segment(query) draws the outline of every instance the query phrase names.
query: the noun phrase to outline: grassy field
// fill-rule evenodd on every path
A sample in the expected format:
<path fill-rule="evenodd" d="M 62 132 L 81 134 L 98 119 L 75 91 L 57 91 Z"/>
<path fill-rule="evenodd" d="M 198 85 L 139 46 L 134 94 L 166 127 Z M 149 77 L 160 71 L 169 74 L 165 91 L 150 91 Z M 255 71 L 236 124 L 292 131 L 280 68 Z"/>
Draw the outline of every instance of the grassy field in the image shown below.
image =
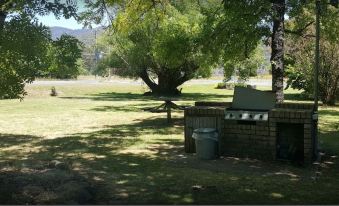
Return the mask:
<path fill-rule="evenodd" d="M 50 86 L 27 86 L 28 95 L 22 102 L 15 100 L 0 100 L 0 204 L 166 204 L 339 204 L 339 165 L 336 157 L 339 153 L 339 107 L 320 107 L 320 141 L 322 149 L 326 151 L 323 163 L 319 166 L 298 167 L 282 162 L 265 162 L 257 160 L 226 157 L 211 161 L 197 160 L 194 154 L 185 154 L 183 148 L 183 112 L 174 112 L 174 124 L 166 124 L 166 114 L 144 112 L 143 108 L 159 105 L 162 101 L 141 95 L 144 89 L 136 85 L 111 85 L 105 84 L 96 86 L 76 85 L 60 86 L 56 88 L 59 93 L 58 97 L 49 97 Z M 231 101 L 232 91 L 214 89 L 214 85 L 186 85 L 183 89 L 183 95 L 177 103 L 181 105 L 190 105 L 199 100 L 210 101 L 214 100 Z M 298 92 L 289 90 L 286 97 L 292 101 L 298 101 Z M 320 173 L 316 173 L 316 167 L 320 167 Z"/>

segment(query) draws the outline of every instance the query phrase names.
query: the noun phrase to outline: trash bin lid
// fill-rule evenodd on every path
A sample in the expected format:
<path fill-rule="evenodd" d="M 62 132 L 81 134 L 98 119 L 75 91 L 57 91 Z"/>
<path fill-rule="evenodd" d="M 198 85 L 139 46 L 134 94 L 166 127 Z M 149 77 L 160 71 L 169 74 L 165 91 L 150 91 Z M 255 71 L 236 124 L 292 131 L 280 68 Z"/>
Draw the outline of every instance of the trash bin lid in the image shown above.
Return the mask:
<path fill-rule="evenodd" d="M 195 133 L 209 133 L 216 132 L 216 129 L 214 128 L 197 128 L 199 129 L 195 129 L 194 132 Z"/>

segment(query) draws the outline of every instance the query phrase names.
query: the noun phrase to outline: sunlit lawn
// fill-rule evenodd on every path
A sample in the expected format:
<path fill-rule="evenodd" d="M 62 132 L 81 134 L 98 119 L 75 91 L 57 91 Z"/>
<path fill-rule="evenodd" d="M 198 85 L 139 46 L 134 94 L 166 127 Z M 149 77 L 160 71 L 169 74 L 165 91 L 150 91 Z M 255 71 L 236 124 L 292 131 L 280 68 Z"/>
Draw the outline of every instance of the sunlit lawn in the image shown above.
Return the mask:
<path fill-rule="evenodd" d="M 104 204 L 156 204 L 305 204 L 339 204 L 339 170 L 338 161 L 335 156 L 339 153 L 339 107 L 322 107 L 320 113 L 320 140 L 322 149 L 327 152 L 321 168 L 321 175 L 316 175 L 316 166 L 298 167 L 282 162 L 264 162 L 256 160 L 226 157 L 213 161 L 205 161 L 197 160 L 194 154 L 185 154 L 183 148 L 183 112 L 174 112 L 174 123 L 170 125 L 166 123 L 166 114 L 143 112 L 143 108 L 159 105 L 163 102 L 150 97 L 141 96 L 145 89 L 138 85 L 104 85 L 60 86 L 56 87 L 59 97 L 49 97 L 50 86 L 27 86 L 28 96 L 21 102 L 17 100 L 0 100 L 0 203 L 31 204 L 75 204 L 79 203 Z M 193 105 L 194 101 L 231 101 L 232 90 L 215 90 L 213 85 L 186 85 L 183 89 L 183 95 L 176 103 L 183 105 Z M 295 101 L 298 97 L 297 92 L 289 89 L 287 97 Z M 58 160 L 60 164 L 55 166 L 52 160 Z"/>

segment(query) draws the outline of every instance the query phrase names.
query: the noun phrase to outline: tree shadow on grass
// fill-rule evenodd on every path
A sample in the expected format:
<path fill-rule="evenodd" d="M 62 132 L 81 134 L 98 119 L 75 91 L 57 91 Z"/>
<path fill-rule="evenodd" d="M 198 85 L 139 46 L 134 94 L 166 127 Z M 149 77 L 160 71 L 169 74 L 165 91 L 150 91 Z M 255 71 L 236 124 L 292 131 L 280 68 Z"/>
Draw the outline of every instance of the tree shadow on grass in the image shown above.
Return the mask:
<path fill-rule="evenodd" d="M 339 123 L 339 110 L 320 110 L 319 115 L 327 115 L 334 116 L 338 117 L 338 125 Z"/>
<path fill-rule="evenodd" d="M 163 103 L 151 102 L 146 102 L 148 103 L 143 103 L 131 104 L 115 106 L 112 105 L 100 106 L 90 109 L 91 111 L 108 112 L 146 112 L 144 109 L 152 107 L 158 106 Z"/>
<path fill-rule="evenodd" d="M 159 106 L 165 102 L 157 97 L 142 96 L 141 94 L 119 93 L 100 93 L 100 94 L 84 96 L 82 97 L 60 97 L 66 99 L 90 99 L 96 101 L 134 101 L 132 100 L 139 101 L 144 101 L 147 103 L 142 103 L 123 105 L 124 106 L 118 105 L 119 106 L 110 105 L 100 106 L 90 109 L 91 111 L 112 112 L 136 112 L 143 111 L 148 108 Z M 213 94 L 191 93 L 186 93 L 181 96 L 173 97 L 173 102 L 180 106 L 193 106 L 192 103 L 187 103 L 181 101 L 226 101 L 227 98 L 231 98 L 233 95 L 219 95 Z M 159 101 L 161 102 L 154 102 Z"/>
<path fill-rule="evenodd" d="M 97 101 L 161 101 L 160 96 L 145 96 L 141 94 L 129 93 L 120 93 L 113 92 L 109 93 L 106 93 L 92 94 L 84 96 L 68 97 L 60 97 L 58 98 L 67 99 L 87 99 Z M 209 94 L 200 93 L 184 93 L 180 96 L 175 96 L 171 98 L 177 99 L 177 101 L 204 101 L 213 100 L 232 97 L 232 95 Z"/>
<path fill-rule="evenodd" d="M 60 97 L 58 98 L 67 99 L 76 99 L 83 100 L 81 99 L 87 100 L 85 99 L 96 101 L 150 101 L 155 99 L 153 97 L 145 96 L 141 95 L 143 94 L 127 93 L 123 93 L 109 92 L 111 93 L 107 93 L 89 94 L 84 96 L 66 97 Z"/>
<path fill-rule="evenodd" d="M 168 202 L 171 198 L 166 191 L 159 192 L 154 188 L 171 182 L 177 178 L 162 170 L 163 161 L 166 157 L 164 152 L 156 152 L 156 147 L 161 147 L 165 144 L 166 155 L 182 142 L 174 139 L 170 140 L 155 142 L 150 154 L 136 153 L 128 148 L 144 142 L 141 136 L 176 134 L 182 133 L 182 129 L 163 124 L 163 119 L 153 118 L 154 119 L 139 120 L 129 125 L 108 125 L 100 130 L 88 133 L 81 133 L 53 139 L 43 139 L 39 137 L 19 135 L 1 135 L 6 143 L 1 145 L 1 150 L 9 146 L 21 146 L 24 141 L 26 147 L 13 151 L 17 156 L 15 163 L 9 164 L 11 160 L 0 161 L 0 180 L 1 186 L 0 203 L 5 204 L 103 204 L 136 203 L 155 203 Z M 52 165 L 53 161 L 60 161 L 59 165 Z M 145 182 L 148 177 L 149 181 Z"/>
<path fill-rule="evenodd" d="M 312 100 L 306 97 L 301 93 L 285 93 L 284 95 L 284 99 L 286 100 L 301 101 L 312 101 Z"/>
<path fill-rule="evenodd" d="M 320 130 L 319 135 L 319 139 L 321 147 L 322 150 L 331 155 L 339 155 L 339 123 L 336 128 L 329 128 L 333 130 L 331 131 L 324 131 Z"/>
<path fill-rule="evenodd" d="M 288 193 L 298 186 L 291 179 L 288 172 L 282 173 L 276 173 L 271 171 L 280 171 L 280 165 L 268 164 L 258 161 L 244 161 L 236 158 L 207 161 L 197 160 L 193 154 L 184 154 L 183 139 L 169 138 L 174 134 L 182 134 L 182 120 L 175 120 L 174 126 L 165 124 L 166 120 L 162 118 L 150 118 L 137 120 L 131 124 L 113 125 L 107 125 L 95 131 L 86 133 L 79 133 L 53 139 L 46 139 L 30 136 L 24 141 L 29 150 L 25 148 L 17 149 L 12 153 L 21 153 L 16 161 L 20 163 L 13 166 L 7 166 L 3 162 L 0 171 L 0 203 L 13 204 L 157 204 L 231 204 L 296 203 L 307 203 L 307 198 L 294 200 L 296 192 Z M 15 135 L 6 134 L 13 137 L 5 146 L 1 146 L 1 150 L 9 146 L 21 146 L 24 138 L 21 134 L 16 142 Z M 327 181 L 324 185 L 328 189 L 334 189 L 335 183 L 329 186 Z M 333 203 L 338 199 L 333 196 L 326 202 Z M 50 164 L 55 160 L 62 162 L 62 164 Z M 262 175 L 268 172 L 272 173 L 266 176 Z M 32 166 L 38 162 L 39 167 Z M 304 173 L 298 169 L 299 173 Z M 332 194 L 331 190 L 327 191 Z"/>
<path fill-rule="evenodd" d="M 27 143 L 37 139 L 37 137 L 36 136 L 26 135 L 22 135 L 4 134 L 0 134 L 0 148 L 3 148 L 8 147 L 14 145 L 18 146 L 18 145 Z"/>

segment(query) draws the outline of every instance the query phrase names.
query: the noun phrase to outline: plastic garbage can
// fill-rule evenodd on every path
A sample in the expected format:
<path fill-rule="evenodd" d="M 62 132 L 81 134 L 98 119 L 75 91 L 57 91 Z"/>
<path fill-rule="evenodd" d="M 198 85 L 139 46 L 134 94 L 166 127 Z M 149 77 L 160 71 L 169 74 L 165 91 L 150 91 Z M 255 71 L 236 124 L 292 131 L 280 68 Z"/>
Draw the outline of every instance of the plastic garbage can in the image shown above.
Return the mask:
<path fill-rule="evenodd" d="M 193 131 L 193 133 L 192 138 L 195 139 L 196 152 L 199 159 L 203 159 L 207 160 L 214 159 L 217 157 L 218 139 L 218 134 L 215 128 L 198 128 Z"/>

